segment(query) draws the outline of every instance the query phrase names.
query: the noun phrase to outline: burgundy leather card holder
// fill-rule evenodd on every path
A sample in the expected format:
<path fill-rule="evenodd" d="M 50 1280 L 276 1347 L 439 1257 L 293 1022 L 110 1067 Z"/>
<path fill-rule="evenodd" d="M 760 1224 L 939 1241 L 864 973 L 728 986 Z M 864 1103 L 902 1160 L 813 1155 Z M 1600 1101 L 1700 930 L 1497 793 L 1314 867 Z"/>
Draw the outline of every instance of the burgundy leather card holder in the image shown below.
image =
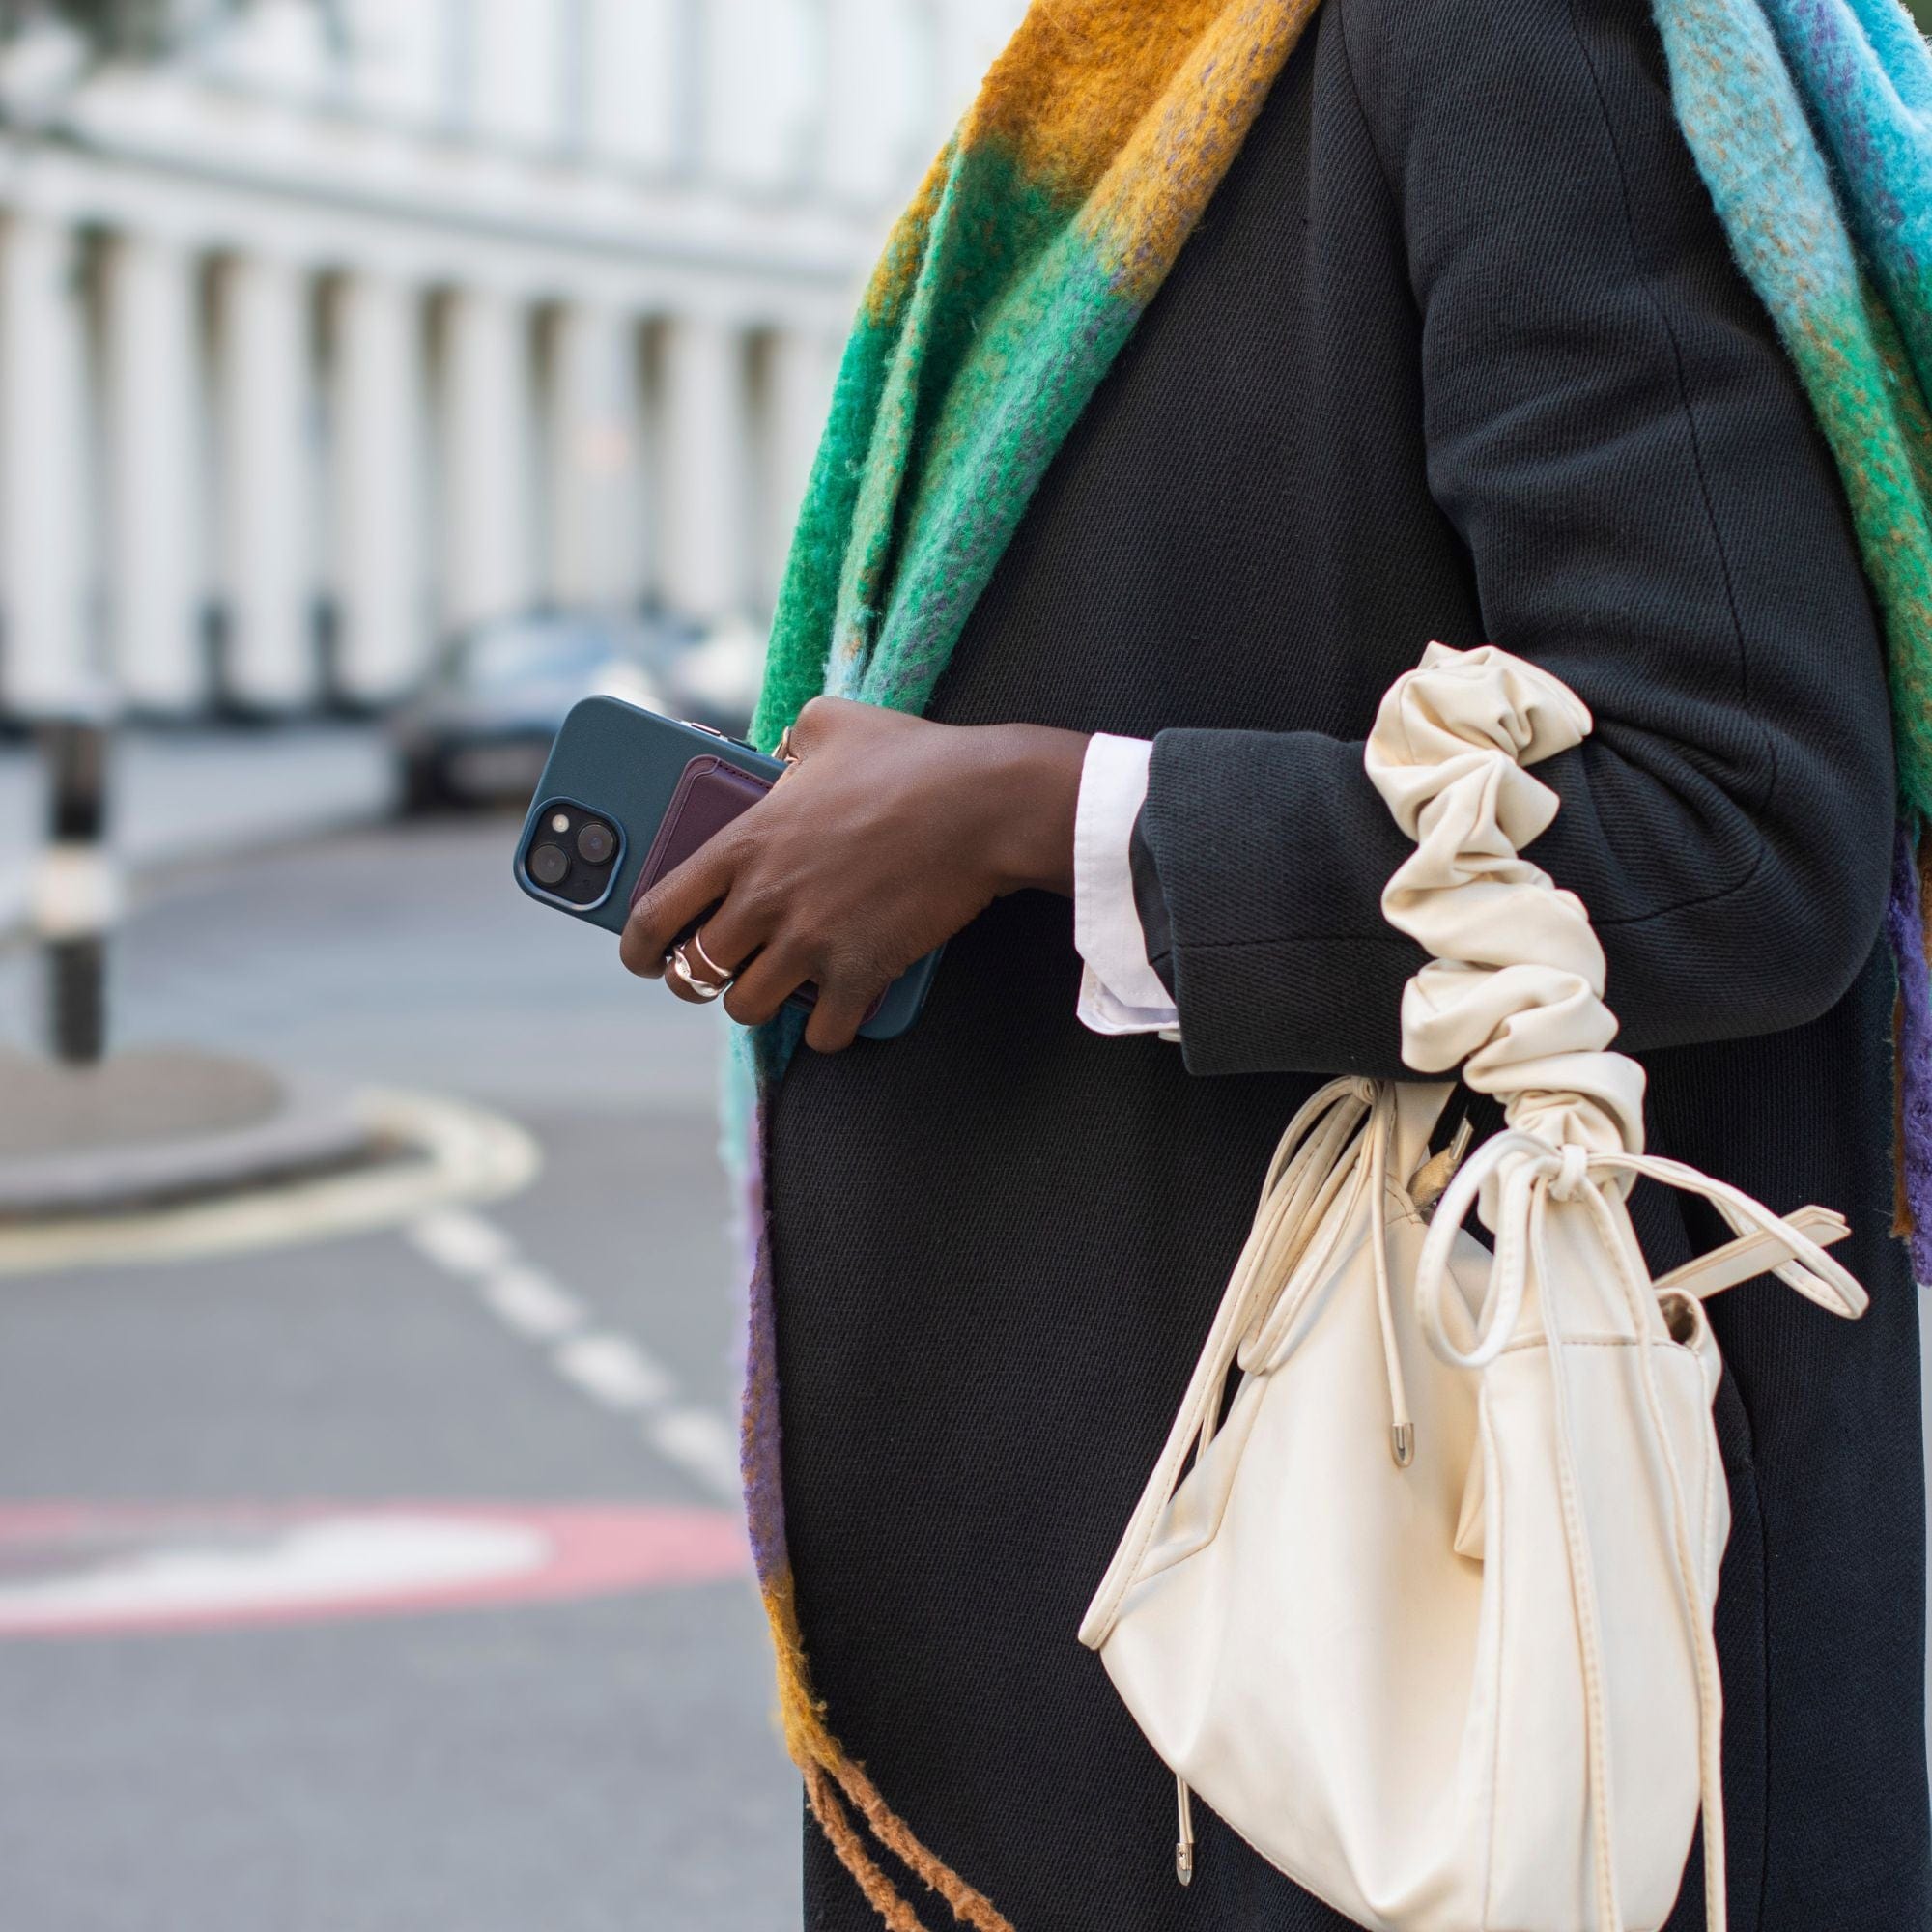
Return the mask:
<path fill-rule="evenodd" d="M 713 754 L 699 754 L 686 765 L 633 889 L 630 902 L 633 906 L 655 884 L 770 790 L 771 783 Z"/>

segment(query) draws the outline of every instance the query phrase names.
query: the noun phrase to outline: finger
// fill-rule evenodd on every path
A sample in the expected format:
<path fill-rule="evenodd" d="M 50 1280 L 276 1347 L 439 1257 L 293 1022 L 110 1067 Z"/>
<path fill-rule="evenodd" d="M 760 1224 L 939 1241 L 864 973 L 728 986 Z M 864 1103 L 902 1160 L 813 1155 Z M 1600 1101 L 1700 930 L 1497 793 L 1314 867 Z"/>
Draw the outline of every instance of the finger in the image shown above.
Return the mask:
<path fill-rule="evenodd" d="M 789 745 L 795 754 L 805 756 L 836 732 L 851 712 L 865 708 L 856 700 L 828 696 L 817 696 L 808 701 L 791 726 Z"/>
<path fill-rule="evenodd" d="M 777 920 L 768 900 L 742 880 L 711 916 L 703 920 L 687 951 L 694 970 L 708 980 L 732 980 L 771 938 Z"/>
<path fill-rule="evenodd" d="M 849 988 L 822 989 L 806 1026 L 805 1042 L 815 1051 L 825 1053 L 840 1051 L 852 1044 L 877 999 L 878 988 L 854 991 Z"/>
<path fill-rule="evenodd" d="M 620 956 L 627 969 L 645 978 L 662 976 L 666 955 L 680 934 L 711 907 L 726 897 L 738 859 L 738 842 L 722 834 L 701 846 L 640 898 L 628 916 L 620 940 Z"/>
<path fill-rule="evenodd" d="M 746 1026 L 761 1025 L 774 1018 L 786 1000 L 810 978 L 810 966 L 801 956 L 778 947 L 769 947 L 747 965 L 724 999 L 724 1010 L 733 1021 Z"/>

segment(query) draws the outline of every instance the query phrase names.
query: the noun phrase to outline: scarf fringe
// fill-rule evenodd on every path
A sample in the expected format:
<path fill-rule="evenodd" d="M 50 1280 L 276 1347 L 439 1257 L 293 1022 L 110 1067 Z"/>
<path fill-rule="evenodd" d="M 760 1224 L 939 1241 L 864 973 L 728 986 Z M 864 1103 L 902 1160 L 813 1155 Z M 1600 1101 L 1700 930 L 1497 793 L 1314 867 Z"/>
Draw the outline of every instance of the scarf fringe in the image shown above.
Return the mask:
<path fill-rule="evenodd" d="M 899 1894 L 865 1848 L 858 1832 L 840 1803 L 830 1776 L 816 1765 L 803 1767 L 808 1801 L 832 1848 L 891 1932 L 926 1932 L 923 1922 Z"/>
<path fill-rule="evenodd" d="M 845 1804 L 858 1811 L 870 1834 L 944 1901 L 955 1920 L 980 1932 L 1014 1932 L 1014 1927 L 987 1899 L 922 1843 L 904 1821 L 890 1807 L 861 1766 L 849 1757 L 826 1724 L 826 1705 L 811 1692 L 791 1584 L 787 1577 L 763 1593 L 777 1655 L 780 1715 L 788 1752 L 802 1773 L 810 1808 L 838 1858 L 892 1932 L 927 1932 L 922 1920 L 870 1854 Z"/>
<path fill-rule="evenodd" d="M 944 1900 L 956 1921 L 980 1932 L 1015 1932 L 1011 1924 L 985 1897 L 926 1847 L 887 1803 L 862 1767 L 848 1755 L 828 1725 L 826 1705 L 812 1688 L 785 1539 L 771 1246 L 762 1188 L 767 1112 L 763 1099 L 794 1042 L 781 1027 L 751 1042 L 755 1051 L 735 1061 L 741 1078 L 755 1075 L 760 1091 L 747 1142 L 748 1234 L 753 1237 L 745 1406 L 741 1428 L 741 1457 L 750 1536 L 775 1655 L 778 1714 L 787 1752 L 803 1776 L 810 1809 L 840 1861 L 892 1932 L 926 1932 L 923 1922 L 868 1851 L 854 1810 L 873 1838 Z"/>

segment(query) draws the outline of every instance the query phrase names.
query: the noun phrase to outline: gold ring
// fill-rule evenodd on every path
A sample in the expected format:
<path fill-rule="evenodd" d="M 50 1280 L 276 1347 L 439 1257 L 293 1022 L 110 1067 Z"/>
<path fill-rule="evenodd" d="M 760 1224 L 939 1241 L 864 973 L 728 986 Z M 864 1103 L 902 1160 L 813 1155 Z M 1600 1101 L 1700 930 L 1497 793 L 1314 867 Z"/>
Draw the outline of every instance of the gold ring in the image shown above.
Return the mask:
<path fill-rule="evenodd" d="M 789 724 L 783 728 L 773 754 L 781 762 L 790 765 L 799 762 L 799 754 L 791 744 L 793 727 Z"/>

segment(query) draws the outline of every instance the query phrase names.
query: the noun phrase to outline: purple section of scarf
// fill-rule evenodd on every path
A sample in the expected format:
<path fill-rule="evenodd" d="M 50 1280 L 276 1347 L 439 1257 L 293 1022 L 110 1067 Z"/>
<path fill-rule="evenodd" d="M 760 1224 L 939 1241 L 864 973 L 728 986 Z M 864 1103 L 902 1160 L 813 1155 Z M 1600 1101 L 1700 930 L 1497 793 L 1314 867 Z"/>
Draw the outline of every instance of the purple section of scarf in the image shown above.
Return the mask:
<path fill-rule="evenodd" d="M 746 1228 L 751 1250 L 746 1377 L 741 1436 L 741 1467 L 750 1537 L 758 1581 L 767 1586 L 782 1577 L 787 1565 L 780 1445 L 781 1437 L 775 1308 L 768 1222 L 762 1176 L 767 1101 L 761 1094 L 752 1128 L 747 1176 Z"/>
<path fill-rule="evenodd" d="M 776 1302 L 769 1208 L 764 1182 L 774 1092 L 803 1037 L 806 1016 L 788 1008 L 750 1037 L 757 1097 L 750 1124 L 746 1177 L 746 1232 L 751 1253 L 746 1376 L 741 1427 L 741 1466 L 750 1539 L 757 1577 L 767 1595 L 788 1581 L 789 1564 L 785 1534 Z"/>
<path fill-rule="evenodd" d="M 1897 1076 L 1900 1090 L 1899 1158 L 1905 1199 L 1915 1225 L 1909 1247 L 1916 1280 L 1932 1283 L 1932 987 L 1929 983 L 1915 830 L 1910 814 L 1901 813 L 1896 835 L 1888 931 L 1897 967 L 1900 1011 Z"/>

